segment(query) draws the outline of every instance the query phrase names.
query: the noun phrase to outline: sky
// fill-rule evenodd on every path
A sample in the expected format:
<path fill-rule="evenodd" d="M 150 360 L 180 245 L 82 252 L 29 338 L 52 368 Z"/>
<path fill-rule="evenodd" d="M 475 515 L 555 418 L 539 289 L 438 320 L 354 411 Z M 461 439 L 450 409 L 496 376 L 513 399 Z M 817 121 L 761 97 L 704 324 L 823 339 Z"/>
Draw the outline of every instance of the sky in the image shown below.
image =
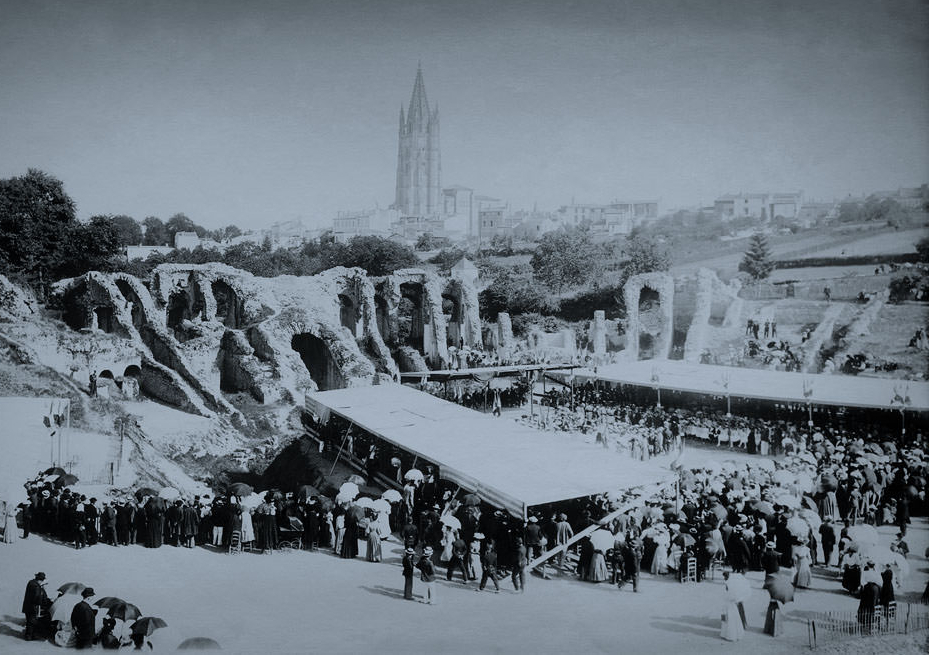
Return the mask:
<path fill-rule="evenodd" d="M 509 202 L 514 209 L 629 199 L 659 199 L 661 209 L 708 204 L 723 193 L 802 190 L 807 198 L 826 199 L 929 182 L 929 4 L 916 0 L 726 0 L 576 1 L 476 0 L 184 1 L 0 0 L 0 177 L 20 175 L 33 166 L 62 179 L 82 218 L 104 213 L 168 217 L 180 211 L 209 228 L 232 224 L 251 229 L 299 218 L 309 225 L 327 225 L 337 211 L 389 206 L 394 201 L 399 107 L 409 101 L 418 62 L 422 65 L 429 102 L 440 104 L 442 186 L 461 185 Z"/>

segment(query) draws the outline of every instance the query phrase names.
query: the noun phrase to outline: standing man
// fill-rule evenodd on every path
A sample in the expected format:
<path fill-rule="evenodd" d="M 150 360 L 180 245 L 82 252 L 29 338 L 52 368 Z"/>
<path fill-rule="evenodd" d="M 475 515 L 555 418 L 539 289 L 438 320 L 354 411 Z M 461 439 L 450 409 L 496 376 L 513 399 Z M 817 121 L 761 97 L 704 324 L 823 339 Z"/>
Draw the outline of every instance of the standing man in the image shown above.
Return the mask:
<path fill-rule="evenodd" d="M 45 591 L 46 581 L 46 574 L 43 572 L 37 572 L 33 580 L 28 581 L 25 591 L 22 610 L 26 617 L 25 626 L 24 637 L 26 641 L 33 641 L 36 637 L 35 633 L 39 613 L 42 607 L 48 604 L 48 598 Z"/>
<path fill-rule="evenodd" d="M 421 573 L 421 580 L 424 584 L 426 589 L 424 603 L 429 604 L 435 604 L 435 580 L 436 578 L 435 567 L 431 559 L 433 553 L 433 549 L 427 545 L 424 550 L 421 558 L 417 566 Z"/>
<path fill-rule="evenodd" d="M 642 541 L 634 531 L 631 530 L 626 533 L 625 562 L 625 569 L 626 576 L 632 580 L 634 593 L 638 591 L 638 585 L 641 566 L 641 561 L 644 551 L 644 546 Z"/>
<path fill-rule="evenodd" d="M 511 576 L 515 591 L 522 593 L 525 591 L 526 579 L 526 570 L 528 563 L 528 555 L 526 546 L 524 545 L 522 537 L 515 537 L 513 568 Z"/>
<path fill-rule="evenodd" d="M 404 581 L 404 599 L 409 600 L 413 600 L 413 579 L 415 568 L 415 550 L 411 547 L 406 547 L 405 554 L 402 563 Z"/>
<path fill-rule="evenodd" d="M 563 546 L 569 542 L 574 536 L 573 528 L 568 521 L 566 514 L 562 513 L 558 515 L 558 520 L 555 525 L 556 539 L 557 546 Z M 563 568 L 565 559 L 567 554 L 567 548 L 563 548 L 559 555 L 559 568 Z"/>
<path fill-rule="evenodd" d="M 482 558 L 482 576 L 479 588 L 475 591 L 482 591 L 485 587 L 488 579 L 493 581 L 495 588 L 495 593 L 499 593 L 500 590 L 496 571 L 497 559 L 493 541 L 492 540 L 487 542 L 484 554 Z"/>
<path fill-rule="evenodd" d="M 822 547 L 824 559 L 824 565 L 829 567 L 832 554 L 836 541 L 835 533 L 831 517 L 827 516 L 823 521 L 819 529 L 820 535 L 820 540 Z"/>
<path fill-rule="evenodd" d="M 95 634 L 95 618 L 96 612 L 91 606 L 87 600 L 96 594 L 91 586 L 82 591 L 82 601 L 75 605 L 71 614 L 71 624 L 75 633 L 76 641 L 75 647 L 79 649 L 92 647 Z"/>

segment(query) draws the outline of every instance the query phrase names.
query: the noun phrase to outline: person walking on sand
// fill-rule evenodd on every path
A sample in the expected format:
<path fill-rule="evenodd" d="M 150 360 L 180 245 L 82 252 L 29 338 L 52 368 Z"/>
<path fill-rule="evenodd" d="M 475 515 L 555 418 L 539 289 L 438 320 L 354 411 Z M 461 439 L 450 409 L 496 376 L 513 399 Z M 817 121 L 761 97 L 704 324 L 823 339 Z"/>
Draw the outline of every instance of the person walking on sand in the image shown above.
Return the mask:
<path fill-rule="evenodd" d="M 482 572 L 480 584 L 477 591 L 481 591 L 485 588 L 488 578 L 492 581 L 495 588 L 494 592 L 498 594 L 500 590 L 496 568 L 497 564 L 497 556 L 493 541 L 488 541 L 486 545 L 484 554 L 482 558 Z"/>
<path fill-rule="evenodd" d="M 46 581 L 46 574 L 43 572 L 39 572 L 27 583 L 22 606 L 22 611 L 25 615 L 25 623 L 24 640 L 31 641 L 36 638 L 36 629 L 38 622 L 38 617 L 42 607 L 48 605 L 48 597 L 45 591 Z"/>

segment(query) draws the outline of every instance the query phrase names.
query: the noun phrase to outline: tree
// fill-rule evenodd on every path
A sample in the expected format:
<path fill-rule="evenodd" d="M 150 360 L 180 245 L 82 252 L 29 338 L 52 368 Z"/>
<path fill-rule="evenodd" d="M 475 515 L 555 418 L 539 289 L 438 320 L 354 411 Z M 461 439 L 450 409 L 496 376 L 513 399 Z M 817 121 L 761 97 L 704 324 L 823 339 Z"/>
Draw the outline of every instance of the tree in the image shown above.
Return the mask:
<path fill-rule="evenodd" d="M 916 243 L 915 247 L 920 256 L 921 261 L 925 263 L 929 263 L 929 236 L 923 238 Z"/>
<path fill-rule="evenodd" d="M 450 245 L 450 240 L 445 237 L 438 237 L 430 233 L 423 233 L 417 240 L 414 247 L 416 251 L 428 251 L 446 247 Z"/>
<path fill-rule="evenodd" d="M 391 274 L 397 269 L 415 267 L 419 261 L 412 249 L 399 243 L 381 237 L 371 236 L 356 236 L 350 240 L 344 252 L 344 260 L 332 265 L 340 265 L 348 267 L 359 267 L 365 269 L 369 275 L 379 276 Z"/>
<path fill-rule="evenodd" d="M 142 227 L 132 217 L 125 215 L 116 215 L 107 217 L 113 225 L 116 231 L 118 241 L 120 246 L 140 245 L 143 239 Z"/>
<path fill-rule="evenodd" d="M 754 279 L 758 280 L 763 279 L 769 276 L 774 267 L 770 252 L 765 235 L 761 232 L 757 232 L 750 238 L 749 248 L 746 252 L 742 261 L 739 266 L 739 270 L 747 273 Z"/>
<path fill-rule="evenodd" d="M 553 289 L 560 292 L 564 288 L 583 284 L 593 276 L 602 260 L 600 249 L 593 243 L 587 230 L 579 229 L 563 229 L 543 234 L 530 261 L 535 277 Z"/>
<path fill-rule="evenodd" d="M 172 245 L 173 235 L 170 238 L 167 229 L 164 223 L 158 217 L 150 216 L 144 219 L 142 223 L 145 228 L 145 233 L 143 239 L 143 245 L 156 246 Z"/>
<path fill-rule="evenodd" d="M 176 213 L 164 224 L 169 236 L 169 242 L 173 244 L 175 236 L 178 232 L 195 232 L 202 239 L 206 234 L 206 229 L 198 225 L 191 219 L 182 213 Z"/>
<path fill-rule="evenodd" d="M 623 249 L 624 259 L 624 275 L 626 279 L 634 275 L 658 271 L 666 271 L 670 269 L 671 261 L 667 251 L 659 245 L 655 238 L 640 232 L 628 239 Z"/>
<path fill-rule="evenodd" d="M 73 277 L 91 271 L 112 271 L 115 267 L 115 261 L 122 248 L 119 239 L 119 230 L 109 216 L 94 216 L 87 225 L 76 222 L 70 228 L 67 244 L 62 250 L 61 257 L 55 269 L 56 278 Z"/>
<path fill-rule="evenodd" d="M 74 202 L 65 192 L 61 181 L 37 169 L 29 169 L 26 175 L 0 180 L 0 272 L 21 274 L 41 290 L 61 259 L 63 250 L 71 235 L 71 228 L 77 224 Z"/>

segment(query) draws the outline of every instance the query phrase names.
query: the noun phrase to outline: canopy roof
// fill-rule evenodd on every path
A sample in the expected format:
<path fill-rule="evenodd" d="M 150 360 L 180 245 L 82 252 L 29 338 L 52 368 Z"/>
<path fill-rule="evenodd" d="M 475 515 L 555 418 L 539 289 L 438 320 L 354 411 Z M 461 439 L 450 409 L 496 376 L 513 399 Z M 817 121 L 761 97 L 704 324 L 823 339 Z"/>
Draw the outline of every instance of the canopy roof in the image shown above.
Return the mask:
<path fill-rule="evenodd" d="M 728 377 L 728 394 L 734 397 L 758 398 L 784 402 L 822 404 L 878 408 L 900 408 L 900 400 L 894 400 L 896 396 L 910 397 L 905 409 L 919 411 L 929 410 L 929 383 L 925 382 L 843 375 L 809 374 L 689 363 L 665 360 L 642 360 L 636 362 L 599 366 L 596 373 L 589 369 L 579 369 L 574 372 L 579 380 L 593 379 L 673 390 L 712 394 L 718 396 L 727 395 L 724 380 Z M 807 391 L 811 391 L 809 398 L 804 394 L 805 382 Z"/>
<path fill-rule="evenodd" d="M 495 418 L 398 384 L 383 384 L 307 394 L 307 406 L 322 417 L 328 412 L 338 414 L 365 430 L 438 466 L 440 476 L 478 494 L 493 505 L 505 508 L 516 516 L 525 516 L 528 507 L 553 502 L 674 480 L 673 473 L 654 464 L 636 461 L 585 442 L 577 436 L 540 431 L 504 418 Z"/>

